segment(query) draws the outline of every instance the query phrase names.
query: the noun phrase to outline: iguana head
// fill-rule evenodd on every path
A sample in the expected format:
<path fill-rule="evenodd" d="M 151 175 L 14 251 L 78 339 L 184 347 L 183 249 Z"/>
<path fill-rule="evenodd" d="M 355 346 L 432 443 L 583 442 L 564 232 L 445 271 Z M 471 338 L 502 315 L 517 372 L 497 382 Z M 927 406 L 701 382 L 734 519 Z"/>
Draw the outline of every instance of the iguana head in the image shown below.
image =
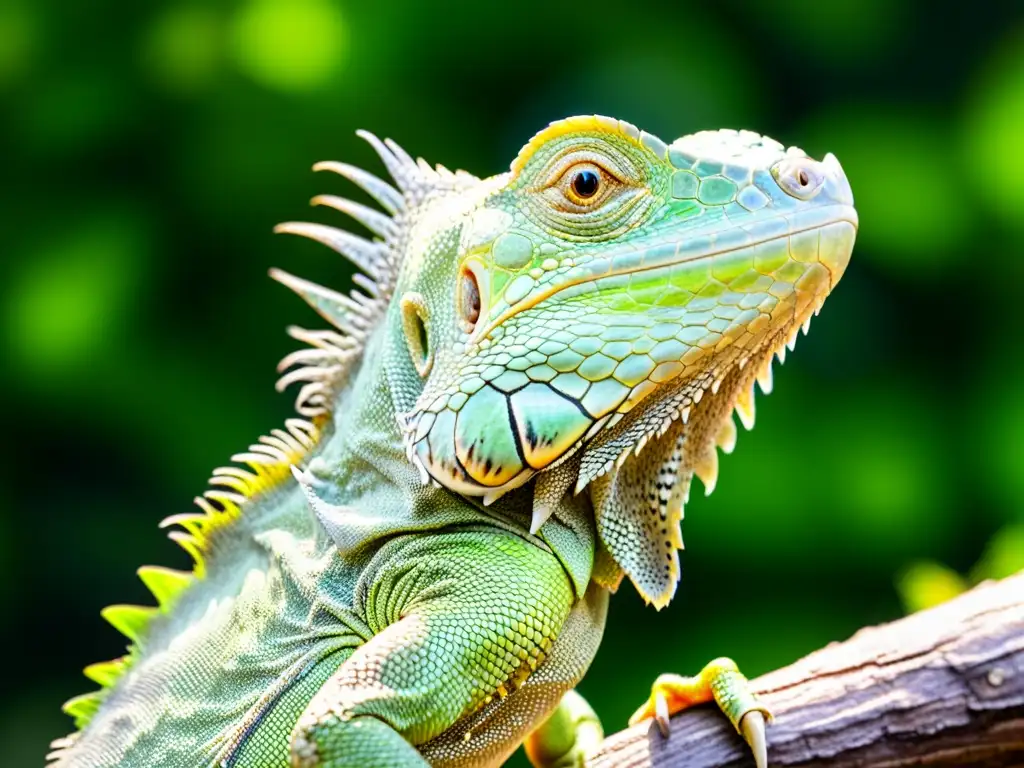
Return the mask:
<path fill-rule="evenodd" d="M 745 422 L 753 421 L 751 386 L 758 373 L 767 387 L 772 357 L 805 326 L 842 275 L 851 253 L 857 224 L 850 187 L 834 155 L 817 162 L 798 150 L 746 131 L 705 131 L 667 144 L 625 122 L 601 117 L 578 117 L 557 122 L 534 137 L 519 154 L 508 173 L 482 182 L 456 203 L 440 204 L 416 226 L 398 295 L 409 352 L 423 381 L 422 391 L 403 419 L 409 453 L 431 478 L 457 492 L 491 500 L 556 466 L 577 492 L 591 484 L 597 512 L 627 540 L 652 534 L 636 519 L 651 518 L 661 550 L 653 563 L 624 568 L 648 582 L 642 590 L 654 600 L 665 593 L 663 573 L 674 577 L 676 539 L 668 510 L 696 471 L 710 490 L 716 480 L 715 441 L 731 448 L 735 434 L 730 415 L 736 406 Z M 640 461 L 641 449 L 653 440 L 649 461 Z"/>
<path fill-rule="evenodd" d="M 735 439 L 734 408 L 746 426 L 752 426 L 754 381 L 770 388 L 772 355 L 784 354 L 843 274 L 853 246 L 858 219 L 845 175 L 832 154 L 819 161 L 748 131 L 704 131 L 667 144 L 621 120 L 586 115 L 556 122 L 532 138 L 504 174 L 483 180 L 414 162 L 395 145 L 371 139 L 395 177 L 404 199 L 377 198 L 398 212 L 388 251 L 400 254 L 389 302 L 389 377 L 409 457 L 425 478 L 488 503 L 534 479 L 534 529 L 539 528 L 562 496 L 589 491 L 601 540 L 644 595 L 658 606 L 669 600 L 678 577 L 679 519 L 693 473 L 711 490 L 717 475 L 716 445 L 730 451 Z"/>

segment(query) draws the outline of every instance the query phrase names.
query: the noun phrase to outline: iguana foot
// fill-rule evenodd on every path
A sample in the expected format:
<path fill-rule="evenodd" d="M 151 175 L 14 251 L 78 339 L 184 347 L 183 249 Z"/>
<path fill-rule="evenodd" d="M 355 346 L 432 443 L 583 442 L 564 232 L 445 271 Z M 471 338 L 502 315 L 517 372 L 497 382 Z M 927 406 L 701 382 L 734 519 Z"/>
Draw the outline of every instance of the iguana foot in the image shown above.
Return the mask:
<path fill-rule="evenodd" d="M 756 698 L 749 689 L 749 682 L 730 658 L 718 658 L 706 665 L 696 677 L 688 677 L 672 674 L 664 674 L 655 679 L 649 700 L 630 717 L 629 724 L 633 725 L 645 719 L 653 718 L 663 736 L 669 736 L 670 716 L 695 705 L 714 701 L 752 748 L 757 768 L 767 768 L 766 723 L 771 721 L 771 714 Z"/>
<path fill-rule="evenodd" d="M 535 730 L 525 739 L 524 746 L 527 756 L 534 768 L 577 768 L 585 765 L 585 761 L 597 751 L 603 739 L 603 730 L 599 719 L 585 699 L 574 690 L 569 690 L 562 698 L 556 710 Z"/>

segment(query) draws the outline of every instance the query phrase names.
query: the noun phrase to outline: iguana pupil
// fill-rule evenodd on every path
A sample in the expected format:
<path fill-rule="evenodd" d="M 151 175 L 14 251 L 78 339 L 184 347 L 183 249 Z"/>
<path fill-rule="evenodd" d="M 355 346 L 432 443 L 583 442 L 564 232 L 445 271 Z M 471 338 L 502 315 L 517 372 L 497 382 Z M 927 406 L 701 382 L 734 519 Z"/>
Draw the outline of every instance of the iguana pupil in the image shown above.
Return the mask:
<path fill-rule="evenodd" d="M 598 176 L 594 171 L 588 169 L 577 172 L 572 181 L 574 191 L 582 198 L 590 198 L 598 191 L 600 180 Z"/>

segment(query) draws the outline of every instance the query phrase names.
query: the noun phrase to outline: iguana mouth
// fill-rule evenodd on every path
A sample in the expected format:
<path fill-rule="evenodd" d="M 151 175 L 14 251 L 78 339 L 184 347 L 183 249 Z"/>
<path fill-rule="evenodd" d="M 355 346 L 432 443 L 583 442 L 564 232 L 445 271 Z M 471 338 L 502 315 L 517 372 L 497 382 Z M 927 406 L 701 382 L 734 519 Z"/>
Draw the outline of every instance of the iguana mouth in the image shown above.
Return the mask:
<path fill-rule="evenodd" d="M 804 234 L 824 230 L 835 225 L 849 224 L 854 233 L 858 226 L 858 214 L 851 205 L 835 204 L 798 211 L 785 215 L 774 213 L 770 216 L 724 227 L 720 218 L 701 226 L 687 228 L 686 239 L 677 242 L 672 240 L 641 249 L 634 246 L 570 269 L 565 274 L 565 280 L 534 292 L 479 327 L 473 335 L 473 341 L 487 338 L 495 329 L 512 317 L 528 310 L 557 295 L 564 299 L 568 291 L 585 292 L 587 287 L 620 277 L 658 270 L 669 270 L 678 266 L 755 249 Z M 849 258 L 849 249 L 838 248 L 826 255 L 828 261 L 823 262 L 833 276 L 833 284 L 841 275 Z"/>

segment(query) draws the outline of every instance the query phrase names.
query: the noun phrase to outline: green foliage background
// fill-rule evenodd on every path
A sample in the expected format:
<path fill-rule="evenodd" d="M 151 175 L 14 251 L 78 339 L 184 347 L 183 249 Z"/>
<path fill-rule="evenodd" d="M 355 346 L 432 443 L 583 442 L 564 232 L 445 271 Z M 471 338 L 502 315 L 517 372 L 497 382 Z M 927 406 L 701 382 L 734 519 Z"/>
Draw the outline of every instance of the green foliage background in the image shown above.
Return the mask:
<path fill-rule="evenodd" d="M 188 559 L 156 529 L 157 520 L 187 508 L 212 469 L 290 413 L 291 397 L 273 393 L 274 363 L 293 347 L 283 326 L 318 322 L 304 305 L 265 277 L 272 264 L 335 286 L 347 284 L 350 268 L 325 248 L 269 234 L 275 221 L 311 216 L 304 202 L 316 192 L 352 192 L 339 180 L 309 173 L 316 159 L 345 159 L 377 169 L 375 157 L 352 133 L 359 126 L 393 137 L 417 155 L 484 175 L 504 170 L 519 147 L 550 119 L 594 111 L 628 119 L 667 140 L 702 128 L 750 127 L 819 155 L 833 150 L 848 171 L 861 214 L 861 235 L 850 270 L 811 333 L 776 376 L 776 393 L 759 401 L 758 426 L 723 463 L 719 492 L 688 505 L 683 583 L 673 606 L 660 613 L 645 608 L 627 585 L 614 601 L 603 649 L 582 688 L 614 731 L 662 670 L 695 670 L 714 655 L 731 654 L 754 675 L 903 610 L 894 581 L 902 572 L 907 607 L 916 607 L 959 587 L 958 576 L 987 552 L 974 578 L 1024 567 L 1024 474 L 1021 470 L 1024 400 L 1020 395 L 1024 217 L 1024 21 L 1019 4 L 855 0 L 755 2 L 442 3 L 275 0 L 62 3 L 57 0 L 0 0 L 0 316 L 4 461 L 0 463 L 0 602 L 6 650 L 0 728 L 5 765 L 39 765 L 47 742 L 71 728 L 58 704 L 90 686 L 78 673 L 83 664 L 120 655 L 124 641 L 97 616 L 106 603 L 150 601 L 132 571 L 143 562 L 185 567 Z"/>

